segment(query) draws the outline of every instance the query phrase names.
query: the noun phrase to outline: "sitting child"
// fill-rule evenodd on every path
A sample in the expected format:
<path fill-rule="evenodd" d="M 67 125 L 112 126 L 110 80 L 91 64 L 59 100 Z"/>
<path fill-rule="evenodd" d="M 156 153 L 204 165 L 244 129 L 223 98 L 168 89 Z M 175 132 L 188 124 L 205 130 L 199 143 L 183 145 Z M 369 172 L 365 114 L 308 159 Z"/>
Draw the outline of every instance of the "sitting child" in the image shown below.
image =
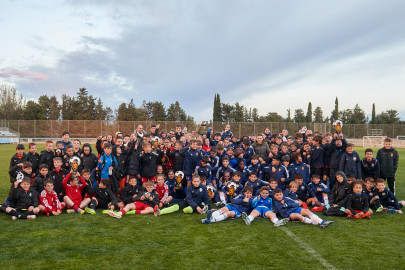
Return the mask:
<path fill-rule="evenodd" d="M 113 192 L 110 187 L 110 181 L 107 179 L 102 179 L 98 185 L 97 187 L 93 188 L 94 197 L 91 200 L 88 207 L 85 207 L 85 212 L 89 213 L 90 214 L 95 215 L 96 213 L 95 209 L 96 207 L 111 210 L 124 206 L 122 202 L 119 201 Z"/>
<path fill-rule="evenodd" d="M 86 181 L 77 172 L 77 177 L 72 177 L 72 173 L 69 173 L 65 178 L 62 183 L 65 190 L 65 195 L 63 199 L 65 204 L 68 207 L 67 212 L 68 214 L 77 212 L 84 215 L 85 211 L 83 210 L 89 203 L 91 198 L 82 199 L 82 191 L 87 185 Z M 79 181 L 80 178 L 80 183 Z"/>
<path fill-rule="evenodd" d="M 46 164 L 41 164 L 39 167 L 39 173 L 35 178 L 33 181 L 32 188 L 36 191 L 38 195 L 41 194 L 44 189 L 46 181 L 51 179 L 49 175 L 48 177 L 48 165 Z"/>
<path fill-rule="evenodd" d="M 363 192 L 363 183 L 360 181 L 355 181 L 352 186 L 353 188 L 353 193 L 349 194 L 346 206 L 345 213 L 346 214 L 348 219 L 358 219 L 363 218 L 370 219 L 370 216 L 373 212 L 369 208 L 369 204 L 367 195 Z"/>
<path fill-rule="evenodd" d="M 14 182 L 12 187 L 10 199 L 10 206 L 6 207 L 5 212 L 13 217 L 11 219 L 34 219 L 39 212 L 38 203 L 38 196 L 34 190 L 30 187 L 31 179 L 27 177 L 24 177 L 21 182 L 17 181 Z"/>
<path fill-rule="evenodd" d="M 142 190 L 142 186 L 138 185 L 137 178 L 136 176 L 130 176 L 128 183 L 123 190 L 121 196 L 122 200 L 125 205 L 135 202 L 136 197 L 141 190 Z"/>
<path fill-rule="evenodd" d="M 287 197 L 284 197 L 281 189 L 277 188 L 274 192 L 274 205 L 276 212 L 284 218 L 288 218 L 293 221 L 299 221 L 308 224 L 318 225 L 322 228 L 325 228 L 334 222 L 332 221 L 324 221 L 316 215 L 307 209 L 304 209 L 300 207 L 291 199 Z"/>
<path fill-rule="evenodd" d="M 231 201 L 231 203 L 220 209 L 214 212 L 209 211 L 206 218 L 201 220 L 202 224 L 206 224 L 215 222 L 219 222 L 227 219 L 228 218 L 237 218 L 241 216 L 243 212 L 247 212 L 250 210 L 251 206 L 253 188 L 250 186 L 245 186 L 243 190 L 243 194 L 240 195 Z"/>
<path fill-rule="evenodd" d="M 167 199 L 168 202 L 177 203 L 185 200 L 186 196 L 184 189 L 182 186 L 182 182 L 184 174 L 180 171 L 176 172 L 177 176 L 175 174 L 173 169 L 169 169 L 167 179 L 165 183 L 168 187 L 169 191 L 169 196 Z"/>
<path fill-rule="evenodd" d="M 313 198 L 308 199 L 307 203 L 308 205 L 319 206 L 325 206 L 329 204 L 328 195 L 330 191 L 328 185 L 322 181 L 321 183 L 320 179 L 320 175 L 314 174 L 311 178 L 311 182 L 308 186 L 312 191 L 315 195 L 315 197 Z M 322 209 L 321 207 L 319 212 L 323 211 L 323 207 Z M 311 209 L 315 212 L 317 210 Z"/>
<path fill-rule="evenodd" d="M 249 181 L 246 182 L 245 187 L 247 186 L 251 186 L 253 194 L 255 194 L 259 191 L 262 186 L 268 186 L 268 183 L 257 178 L 257 176 L 256 172 L 253 171 L 249 173 Z"/>
<path fill-rule="evenodd" d="M 200 177 L 197 175 L 192 175 L 192 184 L 187 187 L 186 200 L 180 202 L 176 204 L 166 208 L 162 209 L 158 209 L 155 212 L 155 216 L 172 213 L 181 210 L 185 213 L 191 213 L 196 212 L 201 214 L 207 212 L 210 207 L 210 201 L 207 190 L 206 186 L 202 185 L 200 181 Z"/>
<path fill-rule="evenodd" d="M 306 209 L 308 209 L 308 208 L 307 204 L 299 199 L 297 193 L 296 193 L 299 187 L 299 185 L 297 182 L 293 181 L 289 183 L 289 188 L 288 190 L 284 190 L 282 194 L 286 197 L 288 197 L 295 201 L 294 202 L 298 203 L 300 207 L 302 207 Z"/>
<path fill-rule="evenodd" d="M 351 184 L 348 183 L 345 173 L 341 171 L 339 171 L 335 174 L 336 182 L 331 191 L 329 195 L 329 205 L 324 208 L 323 214 L 327 216 L 345 216 L 345 209 L 348 197 L 351 191 Z"/>
<path fill-rule="evenodd" d="M 167 184 L 165 184 L 165 175 L 163 174 L 159 174 L 156 176 L 156 180 L 155 189 L 159 196 L 159 206 L 160 208 L 164 206 L 162 205 L 167 205 L 169 204 L 171 200 L 169 200 L 169 190 Z"/>
<path fill-rule="evenodd" d="M 402 210 L 401 210 L 405 204 L 405 201 L 398 201 L 394 194 L 387 188 L 386 189 L 385 180 L 381 178 L 380 178 L 376 180 L 377 195 L 380 198 L 375 201 L 375 203 L 378 208 L 382 205 L 384 208 L 383 212 L 390 211 L 388 212 L 402 214 Z"/>
<path fill-rule="evenodd" d="M 157 193 L 154 189 L 154 182 L 149 180 L 145 183 L 145 189 L 140 192 L 136 197 L 134 203 L 127 204 L 124 208 L 117 212 L 111 210 L 108 213 L 111 217 L 120 218 L 124 215 L 131 210 L 135 210 L 135 214 L 152 214 L 158 210 L 159 201 L 159 197 Z"/>
<path fill-rule="evenodd" d="M 55 191 L 53 190 L 54 186 L 53 182 L 51 179 L 47 180 L 46 179 L 44 186 L 44 190 L 40 193 L 39 200 L 39 204 L 38 208 L 39 208 L 41 214 L 45 214 L 47 216 L 52 215 L 56 216 L 60 214 L 61 214 L 62 208 L 61 204 Z M 43 165 L 47 165 L 42 163 L 40 167 Z M 41 169 L 40 172 L 41 174 Z"/>
<path fill-rule="evenodd" d="M 242 212 L 242 219 L 245 221 L 246 225 L 250 225 L 253 220 L 258 217 L 269 218 L 274 224 L 274 226 L 283 226 L 288 222 L 288 218 L 286 218 L 279 220 L 274 212 L 273 207 L 272 199 L 269 197 L 270 193 L 269 191 L 269 187 L 263 185 L 260 190 L 260 195 L 256 197 L 252 200 L 252 208 L 254 208 L 249 216 L 244 212 Z"/>
<path fill-rule="evenodd" d="M 242 193 L 244 187 L 240 184 L 241 176 L 240 172 L 237 171 L 233 173 L 232 179 L 227 185 L 222 187 L 222 188 L 218 193 L 216 206 L 224 206 L 229 202 L 230 202 L 237 196 Z"/>

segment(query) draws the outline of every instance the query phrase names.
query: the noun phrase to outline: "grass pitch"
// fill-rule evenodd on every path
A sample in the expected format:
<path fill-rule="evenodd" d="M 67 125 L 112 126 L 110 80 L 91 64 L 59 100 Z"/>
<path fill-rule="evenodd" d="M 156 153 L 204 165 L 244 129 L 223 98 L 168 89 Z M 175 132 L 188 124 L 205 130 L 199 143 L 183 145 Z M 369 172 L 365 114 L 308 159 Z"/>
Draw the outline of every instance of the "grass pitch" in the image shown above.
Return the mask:
<path fill-rule="evenodd" d="M 0 214 L 0 269 L 44 268 L 49 269 L 107 269 L 111 268 L 126 269 L 219 269 L 223 268 L 248 269 L 405 269 L 405 215 L 384 213 L 371 215 L 371 220 L 348 220 L 344 218 L 327 217 L 336 223 L 325 229 L 321 229 L 317 226 L 289 222 L 285 227 L 275 228 L 269 220 L 257 219 L 248 227 L 241 219 L 231 220 L 213 224 L 203 225 L 199 222 L 206 215 L 176 213 L 158 217 L 139 215 L 125 216 L 120 220 L 101 214 L 101 210 L 97 210 L 97 215 L 64 214 L 57 217 L 39 217 L 34 220 L 21 220 L 13 221 L 9 215 Z M 4 201 L 10 186 L 8 174 L 9 161 L 15 150 L 15 145 L 0 145 L 0 200 Z M 400 160 L 396 181 L 398 199 L 405 199 L 405 150 L 399 150 Z M 364 149 L 356 149 L 362 157 Z M 39 145 L 39 152 L 44 146 Z M 327 218 L 320 214 L 320 218 Z"/>

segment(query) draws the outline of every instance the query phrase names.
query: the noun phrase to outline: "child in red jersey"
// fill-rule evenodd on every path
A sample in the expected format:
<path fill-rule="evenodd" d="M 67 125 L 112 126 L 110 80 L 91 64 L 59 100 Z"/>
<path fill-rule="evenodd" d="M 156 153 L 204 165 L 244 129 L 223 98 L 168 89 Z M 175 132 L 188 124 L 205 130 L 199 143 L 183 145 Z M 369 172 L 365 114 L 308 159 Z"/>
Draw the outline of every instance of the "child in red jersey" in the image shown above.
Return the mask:
<path fill-rule="evenodd" d="M 44 189 L 40 194 L 39 201 L 40 205 L 38 206 L 40 211 L 40 213 L 47 215 L 47 216 L 52 215 L 56 216 L 60 214 L 61 214 L 62 207 L 60 202 L 56 193 L 53 189 L 54 185 L 52 180 L 46 180 L 44 184 Z"/>
<path fill-rule="evenodd" d="M 68 214 L 76 212 L 82 214 L 86 211 L 82 210 L 90 203 L 90 198 L 85 198 L 83 201 L 82 193 L 83 189 L 87 186 L 87 184 L 84 178 L 80 176 L 78 172 L 76 177 L 72 177 L 72 172 L 65 177 L 62 183 L 65 190 L 66 195 L 64 197 L 64 201 L 68 209 L 67 212 Z"/>
<path fill-rule="evenodd" d="M 168 204 L 170 202 L 168 199 L 169 195 L 169 191 L 168 186 L 169 185 L 165 184 L 165 175 L 163 174 L 158 174 L 156 177 L 157 184 L 156 182 L 155 187 L 155 189 L 159 196 L 159 208 L 162 208 L 164 204 Z"/>

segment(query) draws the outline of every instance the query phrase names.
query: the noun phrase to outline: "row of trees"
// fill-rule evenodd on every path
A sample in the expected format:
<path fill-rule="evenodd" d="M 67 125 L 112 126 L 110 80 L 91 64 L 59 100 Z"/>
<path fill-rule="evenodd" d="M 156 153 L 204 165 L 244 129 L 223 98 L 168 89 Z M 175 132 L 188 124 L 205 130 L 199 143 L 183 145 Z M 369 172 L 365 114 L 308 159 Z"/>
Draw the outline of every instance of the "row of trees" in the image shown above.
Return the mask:
<path fill-rule="evenodd" d="M 375 112 L 375 103 L 373 106 L 371 119 L 368 119 L 363 109 L 358 104 L 352 109 L 339 110 L 339 104 L 338 99 L 336 96 L 334 110 L 332 111 L 330 116 L 325 117 L 322 108 L 318 106 L 313 110 L 311 101 L 310 103 L 309 101 L 306 113 L 303 109 L 300 108 L 295 110 L 292 117 L 290 108 L 287 111 L 287 117 L 283 117 L 276 112 L 270 112 L 263 116 L 259 116 L 257 108 L 247 108 L 237 102 L 234 104 L 222 103 L 219 94 L 215 94 L 213 112 L 213 120 L 220 122 L 278 122 L 315 123 L 332 122 L 339 119 L 348 124 L 363 124 L 367 123 L 374 124 L 396 124 L 403 123 L 400 118 L 397 110 L 388 110 L 376 115 Z"/>
<path fill-rule="evenodd" d="M 26 101 L 22 95 L 18 94 L 15 88 L 7 86 L 0 86 L 0 119 L 16 120 L 20 119 L 31 120 L 112 120 L 116 119 L 120 121 L 193 121 L 194 119 L 185 112 L 177 101 L 173 103 L 166 109 L 164 104 L 159 101 L 143 101 L 140 106 L 136 106 L 133 99 L 128 103 L 121 103 L 115 111 L 109 107 L 105 107 L 100 99 L 89 94 L 86 88 L 81 88 L 74 97 L 63 94 L 59 100 L 56 96 L 41 95 L 37 101 L 32 100 Z M 364 111 L 357 103 L 353 109 L 339 110 L 338 98 L 335 99 L 335 106 L 330 116 L 325 116 L 321 107 L 316 107 L 313 111 L 311 102 L 309 102 L 306 113 L 302 108 L 295 109 L 292 116 L 291 110 L 287 109 L 287 117 L 282 116 L 276 112 L 270 112 L 265 115 L 259 115 L 257 108 L 248 108 L 237 102 L 233 104 L 222 103 L 219 93 L 214 95 L 213 120 L 217 122 L 281 122 L 314 123 L 330 122 L 339 119 L 348 124 L 393 124 L 404 123 L 400 119 L 398 111 L 394 110 L 388 110 L 376 115 L 375 110 L 375 104 L 373 104 L 371 119 L 367 118 Z"/>
<path fill-rule="evenodd" d="M 37 101 L 32 100 L 26 101 L 22 95 L 18 94 L 15 88 L 7 86 L 0 86 L 0 119 L 19 120 L 17 119 L 32 120 L 56 120 L 60 119 L 67 120 L 111 120 L 116 119 L 122 121 L 144 121 L 148 120 L 157 121 L 193 121 L 193 118 L 185 113 L 178 101 L 172 104 L 166 109 L 163 103 L 158 101 L 150 102 L 143 101 L 142 106 L 136 107 L 132 98 L 129 103 L 123 103 L 119 105 L 118 109 L 114 110 L 112 108 L 103 106 L 101 99 L 89 94 L 86 88 L 80 88 L 75 97 L 64 94 L 60 97 L 61 102 L 54 96 L 41 95 Z"/>

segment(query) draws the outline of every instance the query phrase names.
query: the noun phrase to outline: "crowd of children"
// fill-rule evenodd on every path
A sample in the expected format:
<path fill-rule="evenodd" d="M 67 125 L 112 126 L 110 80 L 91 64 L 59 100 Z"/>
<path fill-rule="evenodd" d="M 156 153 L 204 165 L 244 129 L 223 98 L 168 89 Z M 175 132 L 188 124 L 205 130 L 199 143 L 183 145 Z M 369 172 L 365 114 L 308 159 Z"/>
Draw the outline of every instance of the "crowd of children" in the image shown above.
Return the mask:
<path fill-rule="evenodd" d="M 374 159 L 372 149 L 365 149 L 365 156 L 362 160 L 352 144 L 348 143 L 341 132 L 322 135 L 318 132 L 300 130 L 292 138 L 286 130 L 274 135 L 267 127 L 263 133 L 239 138 L 233 135 L 228 124 L 223 132 L 214 132 L 210 127 L 204 135 L 194 131 L 188 132 L 180 126 L 168 132 L 159 130 L 159 125 L 152 125 L 148 135 L 140 124 L 133 133 L 128 135 L 118 132 L 114 135 L 100 136 L 95 145 L 97 153 L 93 153 L 93 147 L 86 142 L 82 147 L 79 139 L 71 141 L 69 132 L 63 132 L 61 140 L 56 142 L 56 149 L 53 141 L 46 141 L 45 150 L 38 154 L 36 143 L 29 143 L 27 154 L 23 144 L 17 144 L 15 155 L 11 158 L 9 171 L 11 186 L 7 199 L 0 206 L 0 210 L 16 219 L 34 219 L 37 215 L 58 216 L 65 207 L 67 213 L 96 214 L 96 208 L 102 208 L 104 213 L 116 218 L 129 214 L 153 214 L 157 216 L 177 212 L 207 214 L 200 222 L 207 224 L 240 217 L 249 225 L 258 217 L 268 218 L 276 226 L 285 225 L 289 220 L 327 227 L 333 221 L 325 221 L 312 212 L 322 212 L 326 216 L 345 216 L 351 219 L 370 218 L 373 206 L 379 212 L 400 213 L 405 201 L 398 201 L 395 195 L 395 175 L 398 165 L 398 154 L 388 137 Z"/>

